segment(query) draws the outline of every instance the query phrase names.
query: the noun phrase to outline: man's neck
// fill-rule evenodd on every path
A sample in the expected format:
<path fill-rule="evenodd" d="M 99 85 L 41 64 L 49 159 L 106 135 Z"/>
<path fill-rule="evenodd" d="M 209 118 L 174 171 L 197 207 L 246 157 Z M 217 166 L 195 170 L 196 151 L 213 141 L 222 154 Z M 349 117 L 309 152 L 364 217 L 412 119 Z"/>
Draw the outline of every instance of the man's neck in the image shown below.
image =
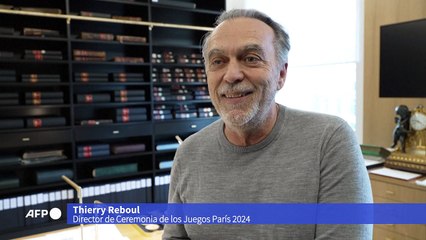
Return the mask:
<path fill-rule="evenodd" d="M 255 125 L 251 125 L 250 127 L 245 128 L 239 127 L 235 127 L 225 124 L 224 133 L 229 142 L 235 145 L 240 146 L 248 146 L 256 144 L 260 142 L 266 138 L 270 133 L 275 125 L 278 117 L 279 111 L 279 105 L 274 103 L 269 112 L 271 112 L 267 116 L 265 120 L 259 124 Z"/>

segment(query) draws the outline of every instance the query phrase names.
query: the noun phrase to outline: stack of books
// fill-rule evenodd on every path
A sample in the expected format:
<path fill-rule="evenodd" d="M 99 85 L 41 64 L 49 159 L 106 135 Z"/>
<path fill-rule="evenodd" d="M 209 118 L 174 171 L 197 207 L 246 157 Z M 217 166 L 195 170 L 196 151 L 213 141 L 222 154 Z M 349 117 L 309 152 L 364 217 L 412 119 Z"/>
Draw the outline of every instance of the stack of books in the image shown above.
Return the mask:
<path fill-rule="evenodd" d="M 0 106 L 17 105 L 19 105 L 19 93 L 17 92 L 0 92 Z"/>
<path fill-rule="evenodd" d="M 3 154 L 1 155 L 0 156 L 0 167 L 14 165 L 19 165 L 21 163 L 21 159 L 18 155 L 12 154 Z"/>
<path fill-rule="evenodd" d="M 385 160 L 390 154 L 390 153 L 387 149 L 377 146 L 363 144 L 361 145 L 360 145 L 366 167 L 369 168 L 380 166 L 384 165 Z"/>
<path fill-rule="evenodd" d="M 155 87 L 153 88 L 154 100 L 157 101 L 182 101 L 193 100 L 194 98 L 193 93 L 190 89 L 183 85 L 172 85 L 174 86 L 160 87 Z"/>
<path fill-rule="evenodd" d="M 176 105 L 174 108 L 174 118 L 177 119 L 182 119 L 197 118 L 197 110 L 195 105 L 181 104 L 183 105 Z"/>
<path fill-rule="evenodd" d="M 63 92 L 61 91 L 35 91 L 33 92 L 26 92 L 25 95 L 25 103 L 28 105 L 35 105 L 54 104 L 62 104 L 64 103 Z"/>
<path fill-rule="evenodd" d="M 132 102 L 145 101 L 145 90 L 118 90 L 114 91 L 114 102 Z"/>
<path fill-rule="evenodd" d="M 99 177 L 113 176 L 127 174 L 134 173 L 138 172 L 138 164 L 136 163 L 130 163 L 126 164 L 114 165 L 111 166 L 97 167 L 92 170 L 92 175 L 94 178 Z"/>
<path fill-rule="evenodd" d="M 36 28 L 24 27 L 23 30 L 23 35 L 26 36 L 46 37 L 56 37 L 60 36 L 60 32 L 57 30 L 48 29 Z"/>
<path fill-rule="evenodd" d="M 4 50 L 0 51 L 0 59 L 11 59 L 15 58 L 14 52 L 8 51 L 2 51 Z"/>
<path fill-rule="evenodd" d="M 137 36 L 123 35 L 116 35 L 116 40 L 121 43 L 127 43 L 125 42 L 134 43 L 146 43 L 147 41 L 146 37 Z"/>
<path fill-rule="evenodd" d="M 176 68 L 172 69 L 168 68 L 154 68 L 151 76 L 153 82 L 170 83 L 207 83 L 207 78 L 204 69 L 200 68 Z"/>
<path fill-rule="evenodd" d="M 75 49 L 74 48 L 73 53 L 74 60 L 79 61 L 106 61 L 106 52 L 104 51 L 96 51 L 80 49 Z"/>
<path fill-rule="evenodd" d="M 142 18 L 138 16 L 119 16 L 114 15 L 113 14 L 112 19 L 124 20 L 131 21 L 142 21 Z"/>
<path fill-rule="evenodd" d="M 145 144 L 143 143 L 118 143 L 116 144 L 112 144 L 111 147 L 111 152 L 114 154 L 122 154 L 140 152 L 144 152 L 146 148 Z"/>
<path fill-rule="evenodd" d="M 8 173 L 3 173 L 1 177 L 0 175 L 0 189 L 5 189 L 18 188 L 20 184 L 20 180 L 16 175 Z"/>
<path fill-rule="evenodd" d="M 81 32 L 80 34 L 80 38 L 84 40 L 97 40 L 110 41 L 114 40 L 114 35 L 110 33 L 103 33 L 85 32 Z"/>
<path fill-rule="evenodd" d="M 57 14 L 61 14 L 62 12 L 62 10 L 58 8 L 50 8 L 32 7 L 14 7 L 15 10 L 27 11 L 32 12 L 39 12 L 46 13 Z"/>
<path fill-rule="evenodd" d="M 198 86 L 193 88 L 194 98 L 197 100 L 209 100 L 211 99 L 209 94 L 208 89 L 206 86 Z"/>
<path fill-rule="evenodd" d="M 178 55 L 178 63 L 195 64 L 202 64 L 203 62 L 203 58 L 201 54 L 193 53 L 189 55 L 183 54 Z"/>
<path fill-rule="evenodd" d="M 64 153 L 64 149 L 50 149 L 46 150 L 28 151 L 27 151 L 22 154 L 22 156 L 21 163 L 25 165 L 43 163 L 57 161 L 67 159 L 67 157 Z"/>
<path fill-rule="evenodd" d="M 58 182 L 62 182 L 62 176 L 64 175 L 72 179 L 74 175 L 72 169 L 66 168 L 62 168 L 58 169 L 51 169 L 45 170 L 40 169 L 35 171 L 35 181 L 37 185 L 52 183 Z"/>
<path fill-rule="evenodd" d="M 24 51 L 24 55 L 23 58 L 27 60 L 63 60 L 62 51 L 50 50 L 28 49 Z"/>
<path fill-rule="evenodd" d="M 30 73 L 28 74 L 22 74 L 21 76 L 22 82 L 37 83 L 41 82 L 42 83 L 50 83 L 61 82 L 61 78 L 60 74 L 46 74 L 34 73 Z"/>
<path fill-rule="evenodd" d="M 115 110 L 115 121 L 118 123 L 135 122 L 146 121 L 147 119 L 147 109 L 143 107 L 135 107 L 131 108 L 120 108 Z"/>
<path fill-rule="evenodd" d="M 15 29 L 12 27 L 0 27 L 0 34 L 5 35 L 14 35 L 15 33 Z"/>
<path fill-rule="evenodd" d="M 153 110 L 153 119 L 156 120 L 169 120 L 173 119 L 173 113 L 172 115 L 173 106 L 161 104 L 162 105 L 156 105 Z"/>
<path fill-rule="evenodd" d="M 24 128 L 24 120 L 20 118 L 8 118 L 4 119 L 0 119 L 0 130 L 7 129 L 13 129 Z"/>
<path fill-rule="evenodd" d="M 77 82 L 90 82 L 88 83 L 97 82 L 108 82 L 108 73 L 87 72 L 86 72 L 74 72 L 74 81 Z"/>
<path fill-rule="evenodd" d="M 88 126 L 94 126 L 98 125 L 109 124 L 113 123 L 113 120 L 111 119 L 84 119 L 86 120 L 81 120 L 77 122 L 78 124 Z"/>
<path fill-rule="evenodd" d="M 1 69 L 0 70 L 0 83 L 5 82 L 16 82 L 16 72 L 15 70 Z"/>
<path fill-rule="evenodd" d="M 218 116 L 218 114 L 216 110 L 212 107 L 200 107 L 198 108 L 197 109 L 198 117 L 201 118 L 205 118 Z"/>
<path fill-rule="evenodd" d="M 82 103 L 86 104 L 95 103 L 102 103 L 111 102 L 111 95 L 108 93 L 90 93 L 86 94 L 77 94 L 77 103 Z"/>
<path fill-rule="evenodd" d="M 107 18 L 111 18 L 111 14 L 95 12 L 85 11 L 80 11 L 80 15 L 83 16 L 92 17 Z"/>
<path fill-rule="evenodd" d="M 110 145 L 105 143 L 106 144 L 90 144 L 78 145 L 77 148 L 77 157 L 80 158 L 88 158 L 104 156 L 109 156 L 110 154 Z"/>
<path fill-rule="evenodd" d="M 144 58 L 142 57 L 137 57 L 121 56 L 117 56 L 113 58 L 113 62 L 128 63 L 144 63 Z"/>
<path fill-rule="evenodd" d="M 142 82 L 144 81 L 144 77 L 143 73 L 131 73 L 123 72 L 119 72 L 117 73 L 111 73 L 110 75 L 112 79 L 113 82 Z"/>
<path fill-rule="evenodd" d="M 162 53 L 153 53 L 152 56 L 152 63 L 168 63 L 166 64 L 172 63 L 176 63 L 176 58 L 173 52 L 171 51 L 166 51 Z"/>
<path fill-rule="evenodd" d="M 58 117 L 47 117 L 27 118 L 26 121 L 26 126 L 29 128 L 33 128 L 52 127 L 64 126 L 66 125 L 66 121 L 65 117 L 60 117 L 62 116 Z"/>

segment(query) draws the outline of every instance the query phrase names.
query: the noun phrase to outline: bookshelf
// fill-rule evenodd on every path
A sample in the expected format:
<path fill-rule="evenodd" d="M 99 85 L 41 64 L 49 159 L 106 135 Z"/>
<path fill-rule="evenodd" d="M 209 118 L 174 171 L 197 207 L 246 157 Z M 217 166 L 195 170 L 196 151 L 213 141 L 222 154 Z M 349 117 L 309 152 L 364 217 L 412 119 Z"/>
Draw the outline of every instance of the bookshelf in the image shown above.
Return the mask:
<path fill-rule="evenodd" d="M 200 40 L 205 33 L 210 30 L 216 18 L 225 7 L 225 1 L 208 2 L 204 1 L 94 0 L 81 1 L 59 0 L 26 1 L 22 0 L 2 0 L 0 4 L 0 113 L 0 176 L 0 219 L 4 222 L 9 217 L 18 215 L 18 219 L 0 227 L 0 236 L 15 237 L 65 226 L 65 218 L 55 221 L 44 219 L 30 221 L 24 218 L 26 209 L 62 206 L 76 199 L 70 187 L 58 177 L 64 173 L 86 189 L 87 200 L 131 201 L 132 197 L 141 202 L 165 202 L 170 166 L 175 150 L 175 134 L 184 138 L 206 126 L 218 118 L 208 97 L 206 79 L 200 53 Z M 110 167 L 124 169 L 111 174 Z M 137 189 L 144 193 L 139 197 Z M 116 195 L 128 195 L 122 199 Z"/>

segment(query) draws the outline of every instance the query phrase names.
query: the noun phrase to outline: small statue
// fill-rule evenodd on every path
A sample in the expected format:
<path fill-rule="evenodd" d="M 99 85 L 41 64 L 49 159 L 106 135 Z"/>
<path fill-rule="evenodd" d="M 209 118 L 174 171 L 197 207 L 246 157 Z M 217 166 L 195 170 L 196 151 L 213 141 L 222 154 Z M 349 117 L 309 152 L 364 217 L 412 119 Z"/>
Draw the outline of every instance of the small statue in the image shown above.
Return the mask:
<path fill-rule="evenodd" d="M 409 109 L 406 105 L 400 105 L 395 108 L 395 112 L 397 116 L 395 117 L 395 121 L 396 125 L 393 132 L 393 145 L 390 147 L 393 148 L 397 146 L 398 141 L 400 142 L 401 150 L 404 154 L 406 151 L 406 142 L 407 136 L 409 132 L 409 122 L 411 113 Z"/>

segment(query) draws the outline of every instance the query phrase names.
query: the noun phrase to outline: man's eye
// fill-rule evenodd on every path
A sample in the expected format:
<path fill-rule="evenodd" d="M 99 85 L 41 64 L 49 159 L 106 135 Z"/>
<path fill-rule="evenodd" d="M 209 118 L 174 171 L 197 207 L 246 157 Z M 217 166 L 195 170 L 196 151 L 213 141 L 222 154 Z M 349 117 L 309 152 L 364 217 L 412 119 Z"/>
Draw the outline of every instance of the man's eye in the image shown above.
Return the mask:
<path fill-rule="evenodd" d="M 245 62 L 253 64 L 251 63 L 258 63 L 260 60 L 260 58 L 253 56 L 248 56 L 245 58 Z"/>
<path fill-rule="evenodd" d="M 212 65 L 219 65 L 223 63 L 224 62 L 220 59 L 215 59 L 211 61 Z"/>

